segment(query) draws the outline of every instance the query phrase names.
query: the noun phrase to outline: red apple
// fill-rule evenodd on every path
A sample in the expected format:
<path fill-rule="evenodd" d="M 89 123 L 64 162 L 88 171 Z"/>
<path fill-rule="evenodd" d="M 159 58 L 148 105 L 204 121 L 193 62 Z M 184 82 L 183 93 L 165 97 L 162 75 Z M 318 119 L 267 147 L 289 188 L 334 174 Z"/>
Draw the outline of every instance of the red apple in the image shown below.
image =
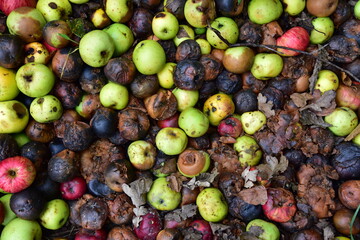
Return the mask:
<path fill-rule="evenodd" d="M 191 222 L 189 226 L 200 232 L 202 235 L 202 240 L 211 240 L 213 239 L 213 235 L 212 230 L 210 224 L 206 221 L 202 219 L 198 220 L 194 220 L 193 222 Z"/>
<path fill-rule="evenodd" d="M 148 213 L 140 217 L 143 219 L 140 222 L 138 227 L 134 228 L 134 231 L 137 237 L 141 240 L 155 240 L 157 235 L 161 231 L 163 227 L 161 226 L 163 225 L 160 217 L 157 211 L 153 210 Z"/>
<path fill-rule="evenodd" d="M 262 207 L 264 215 L 269 219 L 275 222 L 283 223 L 289 221 L 295 215 L 296 211 L 296 205 L 295 200 L 293 194 L 289 191 L 285 189 L 281 188 L 268 188 L 267 191 L 268 195 L 268 199 L 266 203 Z"/>
<path fill-rule="evenodd" d="M 179 113 L 175 113 L 174 115 L 166 119 L 157 121 L 157 125 L 161 128 L 172 127 L 178 128 L 178 123 Z"/>
<path fill-rule="evenodd" d="M 12 11 L 17 8 L 26 6 L 35 8 L 36 6 L 37 0 L 1 0 L 0 3 L 0 9 L 5 15 L 9 15 L 11 11 Z"/>
<path fill-rule="evenodd" d="M 222 120 L 218 126 L 217 131 L 218 129 L 218 133 L 222 136 L 229 136 L 235 138 L 239 137 L 242 132 L 242 125 L 239 119 L 234 117 L 229 117 L 227 118 Z"/>
<path fill-rule="evenodd" d="M 20 156 L 13 157 L 7 158 L 0 162 L 0 189 L 6 192 L 11 193 L 15 193 L 21 191 L 25 189 L 32 184 L 35 178 L 36 174 L 36 170 L 34 164 L 28 159 L 24 157 Z"/>
<path fill-rule="evenodd" d="M 277 40 L 277 45 L 280 46 L 287 47 L 302 51 L 306 50 L 307 46 L 309 45 L 310 39 L 308 32 L 304 28 L 300 27 L 293 27 L 287 31 L 280 37 Z M 287 50 L 282 48 L 278 48 L 277 51 L 282 52 L 284 57 L 285 56 L 295 56 L 300 54 L 301 53 L 290 50 Z"/>
<path fill-rule="evenodd" d="M 336 102 L 338 106 L 343 107 L 348 107 L 352 109 L 352 110 L 356 110 L 359 109 L 360 105 L 360 87 L 358 86 L 352 86 L 352 87 L 344 85 L 345 84 L 340 84 L 336 92 Z"/>
<path fill-rule="evenodd" d="M 40 42 L 45 46 L 48 51 L 51 57 L 52 56 L 53 56 L 58 49 L 59 48 L 56 48 L 50 45 L 44 40 Z"/>
<path fill-rule="evenodd" d="M 105 240 L 107 239 L 107 235 L 106 231 L 102 229 L 96 230 L 90 230 L 82 228 L 76 234 L 74 240 Z"/>
<path fill-rule="evenodd" d="M 75 200 L 79 198 L 84 195 L 87 189 L 86 181 L 81 177 L 76 177 L 71 180 L 60 184 L 60 189 L 62 196 L 63 199 L 68 200 Z"/>

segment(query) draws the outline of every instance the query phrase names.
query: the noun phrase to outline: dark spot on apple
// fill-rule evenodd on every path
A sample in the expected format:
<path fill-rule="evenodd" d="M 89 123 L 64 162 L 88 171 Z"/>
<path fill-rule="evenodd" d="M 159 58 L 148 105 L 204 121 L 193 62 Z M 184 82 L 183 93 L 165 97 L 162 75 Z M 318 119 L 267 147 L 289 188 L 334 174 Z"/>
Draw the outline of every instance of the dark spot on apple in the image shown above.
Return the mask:
<path fill-rule="evenodd" d="M 217 27 L 220 29 L 221 28 L 224 26 L 223 24 L 219 23 Z"/>
<path fill-rule="evenodd" d="M 32 80 L 32 75 L 25 75 L 24 78 L 26 82 L 31 82 Z"/>
<path fill-rule="evenodd" d="M 217 108 L 213 107 L 212 107 L 211 111 L 213 112 L 217 111 Z"/>
<path fill-rule="evenodd" d="M 165 15 L 162 11 L 161 13 L 159 13 L 154 17 L 157 18 L 163 18 L 167 15 L 166 14 Z"/>
<path fill-rule="evenodd" d="M 9 170 L 8 173 L 9 176 L 14 177 L 16 176 L 16 172 L 13 170 Z"/>
<path fill-rule="evenodd" d="M 37 53 L 41 54 L 43 52 L 40 50 L 38 50 Z"/>
<path fill-rule="evenodd" d="M 53 109 L 53 112 L 57 112 L 57 107 L 53 107 L 52 111 Z"/>
<path fill-rule="evenodd" d="M 105 56 L 107 55 L 107 52 L 105 51 L 101 51 L 100 55 L 104 57 Z"/>
<path fill-rule="evenodd" d="M 163 33 L 167 33 L 168 32 L 166 28 L 162 30 Z"/>
<path fill-rule="evenodd" d="M 44 98 L 39 98 L 37 101 L 38 104 L 42 104 L 44 102 Z"/>
<path fill-rule="evenodd" d="M 52 9 L 57 9 L 57 4 L 55 2 L 51 2 L 47 5 Z"/>
<path fill-rule="evenodd" d="M 24 108 L 24 106 L 19 103 L 14 103 L 12 107 L 14 111 L 15 111 L 18 118 L 21 119 L 25 117 L 26 115 L 26 108 Z"/>
<path fill-rule="evenodd" d="M 160 204 L 163 204 L 164 202 L 163 198 L 162 200 L 161 198 L 159 201 Z"/>
<path fill-rule="evenodd" d="M 61 225 L 65 219 L 63 218 L 62 217 L 59 221 L 60 226 Z"/>
<path fill-rule="evenodd" d="M 169 135 L 174 136 L 176 136 L 176 133 L 172 131 L 169 131 Z"/>
<path fill-rule="evenodd" d="M 29 57 L 27 59 L 28 62 L 34 62 L 35 61 L 35 57 L 33 56 Z"/>
<path fill-rule="evenodd" d="M 34 53 L 34 48 L 29 48 L 25 53 L 27 54 L 31 54 Z"/>

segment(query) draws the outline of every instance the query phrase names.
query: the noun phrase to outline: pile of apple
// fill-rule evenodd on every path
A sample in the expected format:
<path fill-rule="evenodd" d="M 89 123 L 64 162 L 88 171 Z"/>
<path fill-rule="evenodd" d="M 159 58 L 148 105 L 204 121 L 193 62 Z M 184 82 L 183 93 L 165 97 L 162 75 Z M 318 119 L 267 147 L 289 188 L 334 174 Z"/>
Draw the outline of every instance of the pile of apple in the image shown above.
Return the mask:
<path fill-rule="evenodd" d="M 354 211 L 360 207 L 360 135 L 358 118 L 360 113 L 359 67 L 360 41 L 357 30 L 360 25 L 360 2 L 340 0 L 30 0 L 0 0 L 0 204 L 1 240 L 80 239 L 155 239 L 257 239 L 266 240 L 289 239 L 360 239 L 360 219 Z M 310 121 L 320 125 L 308 126 L 303 120 L 306 108 L 319 114 Z"/>

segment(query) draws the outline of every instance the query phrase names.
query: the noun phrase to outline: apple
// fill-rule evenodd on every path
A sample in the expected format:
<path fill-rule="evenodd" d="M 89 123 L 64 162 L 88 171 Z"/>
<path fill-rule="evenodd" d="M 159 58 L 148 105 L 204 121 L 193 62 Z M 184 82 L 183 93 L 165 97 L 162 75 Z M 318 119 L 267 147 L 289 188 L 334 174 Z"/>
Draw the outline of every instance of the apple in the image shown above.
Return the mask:
<path fill-rule="evenodd" d="M 262 157 L 262 151 L 260 147 L 254 138 L 250 136 L 244 135 L 237 138 L 236 137 L 236 142 L 235 142 L 233 147 L 238 154 L 240 163 L 242 167 L 251 166 L 256 166 L 260 161 Z"/>
<path fill-rule="evenodd" d="M 132 165 L 136 168 L 140 170 L 147 170 L 151 169 L 154 165 L 156 160 L 156 153 L 157 155 L 156 149 L 152 144 L 146 141 L 142 140 L 138 140 L 133 142 L 128 146 L 127 152 L 129 159 Z"/>
<path fill-rule="evenodd" d="M 139 72 L 145 75 L 149 75 L 156 74 L 161 71 L 164 67 L 166 62 L 166 57 L 165 52 L 163 48 L 157 41 L 153 40 L 143 40 L 136 45 L 133 52 L 132 59 L 136 67 Z"/>
<path fill-rule="evenodd" d="M 289 15 L 294 16 L 298 15 L 299 14 L 304 10 L 306 5 L 306 1 L 304 0 L 282 0 L 282 1 L 284 4 L 284 11 L 288 13 Z"/>
<path fill-rule="evenodd" d="M 47 64 L 51 57 L 49 52 L 45 46 L 45 45 L 39 42 L 34 42 L 26 44 L 24 49 L 26 54 L 25 59 L 25 63 L 35 62 L 36 63 Z"/>
<path fill-rule="evenodd" d="M 68 181 L 60 183 L 60 190 L 62 198 L 66 200 L 74 200 L 78 199 L 83 196 L 86 192 L 87 188 L 87 186 L 86 182 L 84 178 L 79 176 L 77 176 L 72 179 Z"/>
<path fill-rule="evenodd" d="M 47 22 L 54 20 L 67 19 L 68 17 L 72 12 L 72 7 L 69 1 L 67 0 L 38 0 L 36 7 L 42 14 L 45 18 Z"/>
<path fill-rule="evenodd" d="M 16 83 L 15 77 L 16 75 L 14 71 L 0 66 L 0 80 L 1 78 L 0 85 L 0 101 L 5 101 L 12 100 L 19 94 L 19 90 Z"/>
<path fill-rule="evenodd" d="M 329 128 L 330 131 L 337 136 L 346 136 L 355 129 L 355 128 L 358 124 L 358 118 L 355 112 L 349 108 L 347 107 L 337 107 L 333 112 L 328 115 L 324 117 L 325 122 L 331 124 Z"/>
<path fill-rule="evenodd" d="M 8 101 L 0 101 L 0 115 L 1 119 L 0 124 L 0 133 L 17 133 L 23 131 L 26 127 L 28 123 L 29 119 L 29 114 L 28 110 L 24 104 L 16 100 L 10 100 Z"/>
<path fill-rule="evenodd" d="M 166 178 L 167 177 L 159 177 L 154 180 L 150 189 L 146 196 L 147 198 L 148 203 L 156 209 L 158 210 L 165 211 L 170 211 L 175 209 L 180 204 L 181 200 L 181 193 L 174 190 L 169 187 L 169 183 Z"/>
<path fill-rule="evenodd" d="M 246 231 L 254 232 L 258 233 L 258 238 L 264 240 L 279 240 L 280 238 L 280 232 L 276 225 L 270 222 L 265 221 L 261 219 L 254 219 L 248 223 L 246 227 Z M 256 226 L 257 230 L 251 231 L 251 228 L 255 228 Z"/>
<path fill-rule="evenodd" d="M 187 0 L 184 7 L 184 15 L 187 22 L 192 26 L 198 28 L 202 28 L 207 27 L 208 23 L 209 22 L 213 21 L 216 16 L 216 12 L 215 1 L 213 0 L 199 0 L 195 1 L 191 0 Z"/>
<path fill-rule="evenodd" d="M 339 86 L 336 92 L 336 100 L 337 106 L 342 107 L 348 107 L 352 109 L 352 110 L 356 110 L 360 108 L 360 88 L 355 86 L 347 86 L 343 84 L 339 84 Z"/>
<path fill-rule="evenodd" d="M 276 45 L 280 46 L 287 47 L 302 51 L 305 51 L 307 47 L 309 44 L 310 40 L 308 32 L 304 28 L 300 27 L 293 27 L 288 30 L 281 36 L 276 40 Z M 283 53 L 280 55 L 287 56 L 296 56 L 300 54 L 300 52 L 298 52 L 281 48 L 277 48 L 277 51 Z"/>
<path fill-rule="evenodd" d="M 226 118 L 221 121 L 217 128 L 218 133 L 222 136 L 229 136 L 235 138 L 239 137 L 242 134 L 243 130 L 242 124 L 240 120 L 241 119 L 231 116 Z"/>
<path fill-rule="evenodd" d="M 217 49 L 227 49 L 229 46 L 221 39 L 218 36 L 212 28 L 218 30 L 218 31 L 225 40 L 231 44 L 233 44 L 237 42 L 239 35 L 239 29 L 235 21 L 232 19 L 228 17 L 218 17 L 210 24 L 211 28 L 207 28 L 206 34 L 206 38 L 208 42 L 209 42 L 211 46 Z"/>
<path fill-rule="evenodd" d="M 204 219 L 209 222 L 218 222 L 222 220 L 227 216 L 228 212 L 228 206 L 226 200 L 223 195 L 221 191 L 216 188 L 210 187 L 202 190 L 198 195 L 196 199 L 196 204 L 198 208 L 199 212 L 203 219 Z"/>
<path fill-rule="evenodd" d="M 100 29 L 102 29 L 106 27 L 112 23 L 111 19 L 108 17 L 103 8 L 97 8 L 92 14 L 90 18 L 91 18 L 91 21 L 95 27 L 95 28 Z"/>
<path fill-rule="evenodd" d="M 43 33 L 44 39 L 49 45 L 55 48 L 63 48 L 67 46 L 69 44 L 70 40 L 67 39 L 60 35 L 62 34 L 67 36 L 70 38 L 72 34 L 72 32 L 69 25 L 66 21 L 62 20 L 53 20 L 48 22 L 47 22 L 43 29 Z"/>
<path fill-rule="evenodd" d="M 206 133 L 209 128 L 209 120 L 205 114 L 203 112 L 196 108 L 192 107 L 188 107 L 180 113 L 178 123 L 179 127 L 185 132 L 187 136 L 195 138 L 198 137 L 202 136 Z"/>
<path fill-rule="evenodd" d="M 210 159 L 210 155 L 206 152 L 201 150 L 191 149 L 185 149 L 179 156 L 177 162 L 177 167 L 179 172 L 186 177 L 192 178 L 193 177 L 197 176 L 202 173 L 206 172 L 209 168 L 211 160 Z"/>
<path fill-rule="evenodd" d="M 168 12 L 158 12 L 154 17 L 152 21 L 152 30 L 156 37 L 157 37 L 162 40 L 168 40 L 173 39 L 176 35 L 179 29 L 179 23 L 177 19 L 172 13 Z"/>
<path fill-rule="evenodd" d="M 114 50 L 113 57 L 117 57 L 128 51 L 132 45 L 134 41 L 134 37 L 133 33 L 130 28 L 126 25 L 121 23 L 114 23 L 109 26 L 103 29 L 103 31 L 109 34 L 109 35 L 112 39 L 114 43 L 115 48 Z"/>
<path fill-rule="evenodd" d="M 16 218 L 16 214 L 11 210 L 10 205 L 10 201 L 12 194 L 5 194 L 0 198 L 0 202 L 3 204 L 4 208 L 5 216 L 4 215 L 4 220 L 2 221 L 2 225 L 6 225 L 12 220 L 15 218 Z"/>
<path fill-rule="evenodd" d="M 176 46 L 178 46 L 181 42 L 186 40 L 189 39 L 194 39 L 195 37 L 195 33 L 193 29 L 190 26 L 181 24 L 179 26 L 179 30 L 176 36 L 173 40 Z"/>
<path fill-rule="evenodd" d="M 163 128 L 170 127 L 177 128 L 179 127 L 178 124 L 179 113 L 175 113 L 174 115 L 166 119 L 162 120 L 158 120 L 157 123 L 158 127 Z"/>
<path fill-rule="evenodd" d="M 315 84 L 314 89 L 317 89 L 321 91 L 321 93 L 323 93 L 330 90 L 336 91 L 338 89 L 339 85 L 339 80 L 337 76 L 333 71 L 327 70 L 322 70 L 320 71 L 319 71 L 317 80 Z"/>
<path fill-rule="evenodd" d="M 270 1 L 266 0 L 251 0 L 248 5 L 248 14 L 249 18 L 253 23 L 260 24 L 266 24 L 276 20 L 280 17 L 283 11 L 282 3 L 278 0 L 274 0 Z"/>
<path fill-rule="evenodd" d="M 210 240 L 214 239 L 214 237 L 212 229 L 210 223 L 202 219 L 198 219 L 193 221 L 188 225 L 191 227 L 202 234 L 202 240 Z"/>
<path fill-rule="evenodd" d="M 251 72 L 255 78 L 259 79 L 260 80 L 268 80 L 269 78 L 273 78 L 279 75 L 281 72 L 283 68 L 283 62 L 282 58 L 278 54 L 272 53 L 259 53 L 255 55 L 255 57 L 254 62 L 251 68 Z"/>
<path fill-rule="evenodd" d="M 55 96 L 51 95 L 45 95 L 47 96 L 36 98 L 34 99 L 31 104 L 29 110 L 30 111 L 30 115 L 34 118 L 34 120 L 40 123 L 46 123 L 53 122 L 61 118 L 63 112 L 63 108 L 61 103 Z"/>
<path fill-rule="evenodd" d="M 37 0 L 15 0 L 17 1 L 11 0 L 4 0 L 0 1 L 0 12 L 1 10 L 4 14 L 8 16 L 13 10 L 18 8 L 21 7 L 26 7 L 24 6 L 35 8 Z"/>
<path fill-rule="evenodd" d="M 108 82 L 106 85 L 101 88 L 100 93 L 99 95 L 101 104 L 105 107 L 108 107 L 113 109 L 120 110 L 124 109 L 127 105 L 129 100 L 129 94 L 128 89 L 124 86 L 120 84 L 112 82 Z"/>
<path fill-rule="evenodd" d="M 15 77 L 17 85 L 20 91 L 24 94 L 30 97 L 40 97 L 44 96 L 49 93 L 52 89 L 55 83 L 55 76 L 51 69 L 45 65 L 40 63 L 27 63 L 18 69 Z"/>
<path fill-rule="evenodd" d="M 212 53 L 211 52 L 211 48 L 212 50 L 210 43 L 205 39 L 199 38 L 195 40 L 199 45 L 201 50 L 201 54 L 203 55 Z"/>
<path fill-rule="evenodd" d="M 62 227 L 66 222 L 70 214 L 70 210 L 68 204 L 64 200 L 60 199 L 55 199 L 51 200 L 46 203 L 44 208 L 39 217 L 40 223 L 44 228 L 52 230 L 56 230 Z"/>
<path fill-rule="evenodd" d="M 357 1 L 354 7 L 354 15 L 356 19 L 360 19 L 360 1 Z"/>
<path fill-rule="evenodd" d="M 16 133 L 12 134 L 13 139 L 14 138 L 17 143 L 19 147 L 21 147 L 27 143 L 31 141 L 29 137 L 27 136 L 25 132 L 19 132 L 21 133 Z"/>
<path fill-rule="evenodd" d="M 16 219 L 11 220 L 4 228 L 1 233 L 1 239 L 4 240 L 36 240 L 42 240 L 42 230 L 40 224 L 36 221 L 26 220 L 18 218 L 14 218 Z"/>
<path fill-rule="evenodd" d="M 195 106 L 198 101 L 199 97 L 199 93 L 198 90 L 189 90 L 181 89 L 176 87 L 176 88 L 173 89 L 172 92 L 175 96 L 177 100 L 177 110 L 181 112 L 182 111 L 189 107 L 191 107 Z"/>
<path fill-rule="evenodd" d="M 264 113 L 258 110 L 256 111 L 246 112 L 241 115 L 241 121 L 243 129 L 247 134 L 252 135 L 263 127 L 266 123 L 266 117 Z"/>
<path fill-rule="evenodd" d="M 186 147 L 188 142 L 188 138 L 186 134 L 182 129 L 178 128 L 177 128 L 167 127 L 169 128 L 164 128 L 160 130 L 157 134 L 155 139 L 156 145 L 157 148 L 163 152 L 168 155 L 177 155 L 184 151 Z"/>
<path fill-rule="evenodd" d="M 107 240 L 107 232 L 103 229 L 94 230 L 90 230 L 83 228 L 81 228 L 75 235 L 75 236 L 74 240 Z"/>
<path fill-rule="evenodd" d="M 129 21 L 133 14 L 133 1 L 131 0 L 104 0 L 105 11 L 106 13 L 113 22 L 117 22 L 124 23 L 128 21 Z"/>
<path fill-rule="evenodd" d="M 240 46 L 241 47 L 232 47 L 225 50 L 224 55 L 222 61 L 223 64 L 225 69 L 230 72 L 238 74 L 241 74 L 249 71 L 254 61 L 255 54 L 253 50 L 252 49 L 248 47 L 244 47 Z"/>
<path fill-rule="evenodd" d="M 6 24 L 8 28 L 10 33 L 16 35 L 20 36 L 21 39 L 28 43 L 41 40 L 43 35 L 42 34 L 42 30 L 46 22 L 45 18 L 43 16 L 40 11 L 35 8 L 29 7 L 21 7 L 12 11 L 9 15 L 6 20 Z"/>
<path fill-rule="evenodd" d="M 7 158 L 0 162 L 0 189 L 5 192 L 10 193 L 14 193 L 19 192 L 25 189 L 31 185 L 35 179 L 36 174 L 36 170 L 34 165 L 31 160 L 24 157 L 18 156 Z"/>
<path fill-rule="evenodd" d="M 333 36 L 334 30 L 335 29 L 334 24 L 331 18 L 329 17 L 319 17 L 313 19 L 312 22 L 314 29 L 311 30 L 310 35 L 310 42 L 313 44 L 322 44 L 326 42 Z"/>
<path fill-rule="evenodd" d="M 235 105 L 230 96 L 226 94 L 222 93 L 218 93 L 209 97 L 205 102 L 203 107 L 203 111 L 209 119 L 209 123 L 214 126 L 218 126 L 221 120 L 222 120 L 235 112 Z"/>
<path fill-rule="evenodd" d="M 69 0 L 69 2 L 76 4 L 83 4 L 89 2 L 89 0 Z"/>
<path fill-rule="evenodd" d="M 235 17 L 240 15 L 243 9 L 244 5 L 244 1 L 242 0 L 215 0 L 217 10 L 222 16 L 231 17 Z"/>
<path fill-rule="evenodd" d="M 109 34 L 104 31 L 100 30 L 92 30 L 84 35 L 81 39 L 79 45 L 79 52 L 82 59 L 85 63 L 92 67 L 101 67 L 105 66 L 112 57 L 115 50 L 115 45 L 112 39 Z"/>
<path fill-rule="evenodd" d="M 150 212 L 146 213 L 146 214 L 141 216 L 141 219 L 137 227 L 136 225 L 133 230 L 137 237 L 141 240 L 152 239 L 156 239 L 157 235 L 161 231 L 163 227 L 162 220 L 159 214 L 155 209 L 151 209 Z M 132 240 L 133 238 L 134 237 L 130 236 Z"/>
<path fill-rule="evenodd" d="M 162 69 L 157 74 L 159 84 L 162 88 L 169 89 L 174 87 L 174 73 L 177 63 L 167 62 Z"/>

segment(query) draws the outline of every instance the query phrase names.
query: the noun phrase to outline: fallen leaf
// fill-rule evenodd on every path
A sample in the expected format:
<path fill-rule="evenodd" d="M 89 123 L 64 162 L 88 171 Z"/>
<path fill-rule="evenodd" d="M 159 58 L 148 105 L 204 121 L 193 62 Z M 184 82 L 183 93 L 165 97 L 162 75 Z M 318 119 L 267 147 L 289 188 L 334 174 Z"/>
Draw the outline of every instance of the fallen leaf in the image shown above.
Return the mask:
<path fill-rule="evenodd" d="M 246 167 L 248 168 L 245 168 L 241 175 L 244 180 L 244 187 L 246 188 L 250 188 L 254 186 L 254 182 L 256 182 L 256 177 L 258 173 L 258 170 L 255 169 L 250 171 L 250 167 Z"/>
<path fill-rule="evenodd" d="M 135 228 L 138 227 L 140 222 L 141 222 L 142 218 L 142 216 L 147 214 L 149 211 L 148 209 L 143 206 L 139 206 L 141 207 L 135 208 L 134 207 L 133 211 L 135 215 L 132 220 L 133 225 Z"/>
<path fill-rule="evenodd" d="M 181 233 L 184 237 L 184 240 L 202 240 L 203 237 L 201 233 L 193 228 L 192 227 L 188 227 L 186 228 L 182 228 L 180 229 Z"/>
<path fill-rule="evenodd" d="M 326 123 L 323 118 L 312 111 L 307 109 L 301 112 L 300 122 L 304 125 L 310 125 L 317 126 L 322 128 L 326 128 L 331 126 L 331 124 Z"/>
<path fill-rule="evenodd" d="M 181 209 L 177 209 L 172 211 L 165 215 L 165 220 L 173 220 L 177 222 L 180 222 L 187 219 L 192 217 L 196 215 L 197 213 L 197 205 L 195 204 L 188 204 L 182 206 Z"/>
<path fill-rule="evenodd" d="M 264 96 L 260 93 L 259 93 L 257 98 L 258 100 L 258 109 L 262 112 L 263 112 L 266 117 L 268 118 L 275 115 L 275 110 L 271 109 L 273 108 L 273 102 L 267 100 L 266 96 Z"/>
<path fill-rule="evenodd" d="M 311 94 L 307 93 L 294 93 L 290 95 L 290 97 L 294 103 L 297 107 L 302 108 L 306 106 L 308 101 L 309 100 L 313 99 L 313 96 Z"/>
<path fill-rule="evenodd" d="M 188 178 L 184 176 L 177 171 L 176 173 L 172 173 L 172 174 L 166 177 L 166 178 L 169 183 L 169 187 L 173 190 L 177 192 L 180 192 L 182 188 L 184 182 L 188 180 Z"/>
<path fill-rule="evenodd" d="M 183 185 L 184 186 L 192 190 L 196 188 L 197 187 L 210 187 L 217 175 L 219 174 L 216 164 L 212 170 L 211 173 L 202 173 L 198 176 L 194 177 L 188 182 Z"/>
<path fill-rule="evenodd" d="M 246 202 L 253 205 L 263 205 L 267 202 L 268 198 L 267 195 L 267 191 L 265 187 L 261 185 L 262 186 L 257 186 L 247 189 L 242 190 L 239 194 L 239 197 Z"/>
<path fill-rule="evenodd" d="M 122 186 L 124 193 L 128 195 L 131 199 L 133 204 L 137 207 L 141 207 L 140 206 L 145 204 L 146 202 L 146 194 L 150 189 L 153 181 L 149 178 L 140 178 L 130 183 L 129 185 L 124 183 Z"/>

